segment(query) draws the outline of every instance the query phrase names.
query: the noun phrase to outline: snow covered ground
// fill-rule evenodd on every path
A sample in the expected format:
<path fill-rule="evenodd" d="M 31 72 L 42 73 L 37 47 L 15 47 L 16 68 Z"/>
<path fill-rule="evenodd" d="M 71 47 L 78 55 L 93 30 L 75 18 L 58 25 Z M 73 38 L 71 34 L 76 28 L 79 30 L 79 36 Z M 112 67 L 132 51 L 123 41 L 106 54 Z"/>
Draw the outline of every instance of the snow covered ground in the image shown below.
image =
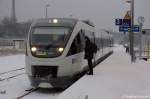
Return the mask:
<path fill-rule="evenodd" d="M 14 56 L 0 57 L 0 73 L 3 72 L 15 69 L 20 68 L 26 67 L 25 66 L 25 56 L 23 55 L 16 55 Z"/>
<path fill-rule="evenodd" d="M 0 81 L 0 99 L 16 99 L 16 98 L 24 93 L 26 92 L 24 91 L 31 88 L 30 85 L 28 78 L 27 78 L 26 74 L 21 74 L 23 75 L 17 76 L 17 77 L 6 80 Z M 15 56 L 0 57 L 0 74 L 7 71 L 13 70 L 21 68 L 24 68 L 25 66 L 25 56 L 23 55 L 13 55 Z M 35 92 L 34 92 L 30 94 L 30 95 L 23 98 L 24 99 L 55 99 L 58 95 L 61 92 L 54 92 L 50 90 L 40 90 Z M 1 75 L 0 75 L 0 79 L 8 78 L 8 77 L 22 73 L 25 73 L 25 70 L 24 69 L 17 71 L 8 73 Z"/>
<path fill-rule="evenodd" d="M 84 76 L 78 81 L 56 98 L 59 99 L 150 99 L 150 63 L 142 60 L 138 60 L 134 63 L 131 63 L 130 58 L 130 57 L 126 52 L 125 54 L 125 49 L 121 46 L 116 46 L 114 49 L 114 53 L 103 62 L 99 64 L 100 65 L 95 68 L 94 69 L 94 74 L 93 76 L 89 75 L 86 75 Z"/>

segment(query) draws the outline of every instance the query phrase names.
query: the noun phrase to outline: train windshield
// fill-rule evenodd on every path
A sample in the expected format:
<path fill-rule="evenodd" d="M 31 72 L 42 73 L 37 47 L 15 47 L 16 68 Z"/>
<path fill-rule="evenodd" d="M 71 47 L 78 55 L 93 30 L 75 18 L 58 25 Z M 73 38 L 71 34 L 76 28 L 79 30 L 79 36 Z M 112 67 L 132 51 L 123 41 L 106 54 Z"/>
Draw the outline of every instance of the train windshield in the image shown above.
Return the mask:
<path fill-rule="evenodd" d="M 71 33 L 71 29 L 70 28 L 62 27 L 35 27 L 32 32 L 31 37 L 31 47 L 36 46 L 36 52 L 34 54 L 35 56 L 48 57 L 56 57 L 60 55 L 61 55 L 62 52 L 69 38 Z M 58 49 L 61 48 L 61 50 Z"/>

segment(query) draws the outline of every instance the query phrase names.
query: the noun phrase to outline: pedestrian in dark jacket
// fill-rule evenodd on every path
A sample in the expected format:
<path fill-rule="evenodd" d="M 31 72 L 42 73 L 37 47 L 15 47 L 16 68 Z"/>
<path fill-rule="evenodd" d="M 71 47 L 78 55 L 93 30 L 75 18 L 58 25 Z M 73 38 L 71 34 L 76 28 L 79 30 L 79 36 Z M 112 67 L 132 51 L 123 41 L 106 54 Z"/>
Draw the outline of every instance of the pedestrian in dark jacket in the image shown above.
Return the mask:
<path fill-rule="evenodd" d="M 126 53 L 129 53 L 129 46 L 126 46 Z"/>
<path fill-rule="evenodd" d="M 88 37 L 85 37 L 86 42 L 84 43 L 86 43 L 85 46 L 85 54 L 84 58 L 87 59 L 89 68 L 89 75 L 93 75 L 93 66 L 92 61 L 94 54 L 94 52 L 95 54 L 97 50 L 97 46 L 93 43 L 92 43 Z"/>

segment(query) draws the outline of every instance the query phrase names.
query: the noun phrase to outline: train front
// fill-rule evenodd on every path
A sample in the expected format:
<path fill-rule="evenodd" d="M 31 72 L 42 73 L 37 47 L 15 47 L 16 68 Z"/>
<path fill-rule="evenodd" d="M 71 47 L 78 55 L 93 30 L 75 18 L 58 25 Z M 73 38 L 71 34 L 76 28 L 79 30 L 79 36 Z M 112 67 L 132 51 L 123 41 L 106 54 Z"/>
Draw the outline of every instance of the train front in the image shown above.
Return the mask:
<path fill-rule="evenodd" d="M 68 81 L 70 80 L 65 80 L 71 73 L 69 63 L 68 65 L 66 61 L 65 54 L 67 49 L 66 47 L 74 27 L 76 21 L 75 20 L 63 19 L 58 19 L 54 18 L 52 19 L 42 19 L 37 21 L 32 24 L 30 29 L 27 42 L 26 61 L 26 71 L 29 78 L 32 86 L 34 87 L 51 88 L 56 87 L 60 87 L 64 86 L 66 82 L 63 81 Z"/>

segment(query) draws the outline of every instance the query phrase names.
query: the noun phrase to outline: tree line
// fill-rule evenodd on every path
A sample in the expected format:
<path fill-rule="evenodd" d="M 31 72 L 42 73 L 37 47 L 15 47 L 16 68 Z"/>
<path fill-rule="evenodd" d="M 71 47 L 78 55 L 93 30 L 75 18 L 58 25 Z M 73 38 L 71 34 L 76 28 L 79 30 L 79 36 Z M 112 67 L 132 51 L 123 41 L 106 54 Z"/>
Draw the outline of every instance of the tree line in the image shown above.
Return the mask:
<path fill-rule="evenodd" d="M 32 21 L 28 20 L 30 21 L 24 22 L 16 22 L 18 21 L 15 22 L 11 19 L 13 18 L 8 17 L 4 17 L 0 22 L 0 38 L 17 38 L 15 37 L 20 38 L 26 38 L 27 36 L 28 31 Z"/>

